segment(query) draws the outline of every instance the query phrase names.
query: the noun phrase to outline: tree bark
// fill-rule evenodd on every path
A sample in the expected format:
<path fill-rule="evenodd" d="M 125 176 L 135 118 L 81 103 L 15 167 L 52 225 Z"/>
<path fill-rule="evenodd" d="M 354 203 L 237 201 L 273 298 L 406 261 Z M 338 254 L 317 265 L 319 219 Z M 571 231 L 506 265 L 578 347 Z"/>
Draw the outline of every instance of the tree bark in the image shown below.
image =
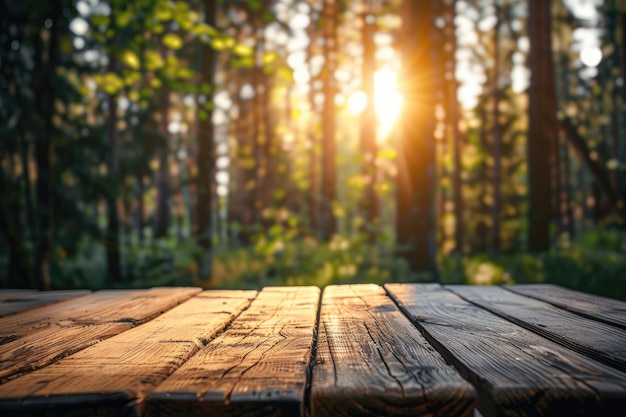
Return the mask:
<path fill-rule="evenodd" d="M 308 202 L 309 225 L 312 231 L 319 232 L 319 159 L 318 155 L 319 141 L 317 132 L 315 126 L 315 122 L 317 114 L 317 110 L 314 98 L 315 96 L 315 90 L 310 87 L 308 97 L 309 103 L 311 107 L 311 116 L 306 126 L 306 135 L 309 142 L 309 178 L 310 182 Z M 310 39 L 307 49 L 307 55 L 309 69 L 312 73 L 312 59 L 315 51 L 314 46 L 317 40 L 317 36 L 312 29 L 313 25 L 309 25 L 307 29 L 307 33 Z"/>
<path fill-rule="evenodd" d="M 502 11 L 500 5 L 496 2 L 496 23 L 493 34 L 494 48 L 493 95 L 493 141 L 492 145 L 493 171 L 492 183 L 493 191 L 492 219 L 490 245 L 490 253 L 495 254 L 500 251 L 501 241 L 500 237 L 501 225 L 501 209 L 502 205 L 501 190 L 502 179 L 501 176 L 501 155 L 502 135 L 500 121 L 500 112 L 499 105 L 502 98 L 502 92 L 499 84 L 500 74 L 500 58 L 499 35 L 501 24 Z"/>
<path fill-rule="evenodd" d="M 322 127 L 323 131 L 322 144 L 322 170 L 321 189 L 322 199 L 320 206 L 320 214 L 319 221 L 321 225 L 323 239 L 329 239 L 337 232 L 337 222 L 333 212 L 333 206 L 336 202 L 336 138 L 335 95 L 337 87 L 334 76 L 337 60 L 337 31 L 336 33 L 338 7 L 337 0 L 324 0 L 324 32 L 325 36 L 324 51 L 325 65 L 323 79 L 323 87 L 324 101 L 322 115 Z"/>
<path fill-rule="evenodd" d="M 546 251 L 550 245 L 549 226 L 552 214 L 551 166 L 550 161 L 553 148 L 551 144 L 556 134 L 556 99 L 554 83 L 554 68 L 552 59 L 551 36 L 551 19 L 550 12 L 551 0 L 529 0 L 528 30 L 530 43 L 529 59 L 531 75 L 529 91 L 529 120 L 527 149 L 528 155 L 528 174 L 529 196 L 528 225 L 528 248 L 532 251 Z"/>
<path fill-rule="evenodd" d="M 418 1 L 404 0 L 402 4 L 402 36 L 404 109 L 403 110 L 398 150 L 398 185 L 396 230 L 400 253 L 408 262 L 411 271 L 435 271 L 435 222 L 434 201 L 435 159 L 434 136 L 434 101 L 435 62 L 433 46 L 433 26 L 435 18 L 433 11 L 433 1 Z"/>
<path fill-rule="evenodd" d="M 9 249 L 9 255 L 7 271 L 7 288 L 36 288 L 37 283 L 33 278 L 30 265 L 28 248 L 26 244 L 26 239 L 19 221 L 20 205 L 18 199 L 9 197 L 4 195 L 0 197 L 0 229 L 6 237 L 7 245 Z M 0 169 L 0 189 L 5 190 L 9 190 L 13 188 L 10 180 L 6 177 L 4 172 Z"/>
<path fill-rule="evenodd" d="M 198 131 L 198 143 L 197 164 L 198 168 L 197 183 L 197 189 L 198 197 L 197 201 L 198 243 L 203 252 L 200 262 L 199 269 L 200 280 L 208 280 L 212 274 L 212 212 L 215 183 L 215 140 L 212 122 L 212 110 L 206 110 L 208 114 L 206 118 L 200 120 Z M 202 62 L 201 66 L 202 82 L 213 85 L 217 61 L 217 53 L 208 45 L 204 45 Z M 217 5 L 215 1 L 204 0 L 205 22 L 214 28 L 217 20 Z M 209 103 L 213 98 L 209 95 L 206 99 Z"/>
<path fill-rule="evenodd" d="M 375 29 L 373 12 L 370 10 L 362 14 L 362 30 L 361 35 L 364 48 L 362 73 L 363 81 L 363 90 L 367 96 L 367 105 L 360 118 L 360 140 L 363 159 L 362 172 L 366 179 L 362 204 L 365 215 L 366 232 L 373 238 L 373 227 L 379 218 L 379 205 L 376 191 L 377 179 L 377 169 L 376 162 L 377 146 L 376 141 L 377 129 L 375 105 L 376 101 L 374 84 L 375 60 L 375 46 L 374 39 Z"/>
<path fill-rule="evenodd" d="M 107 222 L 107 227 L 105 235 L 105 243 L 107 255 L 107 269 L 108 279 L 111 284 L 120 285 L 122 281 L 120 259 L 119 218 L 119 214 L 117 206 L 117 199 L 118 189 L 117 180 L 115 180 L 115 185 L 107 190 L 106 200 Z M 109 151 L 107 157 L 107 164 L 108 176 L 113 179 L 117 178 L 118 172 L 118 162 L 117 149 L 118 145 L 117 116 L 117 103 L 115 95 L 108 95 L 108 105 L 107 134 Z M 111 55 L 109 58 L 109 71 L 115 71 L 115 60 Z"/>
<path fill-rule="evenodd" d="M 161 95 L 161 104 L 160 127 L 162 142 L 158 151 L 159 163 L 159 168 L 157 174 L 157 192 L 154 222 L 154 237 L 158 238 L 166 236 L 171 221 L 168 203 L 170 196 L 170 180 L 168 159 L 169 153 L 168 112 L 169 114 L 169 90 L 164 86 Z"/>
<path fill-rule="evenodd" d="M 459 115 L 459 106 L 457 98 L 457 94 L 458 84 L 455 76 L 456 66 L 455 51 L 456 53 L 456 41 L 454 19 L 456 15 L 455 10 L 456 0 L 450 0 L 446 10 L 447 14 L 446 31 L 446 40 L 450 45 L 449 51 L 446 47 L 446 59 L 445 82 L 447 86 L 446 94 L 447 96 L 447 111 L 448 121 L 451 131 L 453 146 L 453 167 L 452 171 L 453 193 L 454 212 L 455 220 L 455 250 L 458 254 L 463 252 L 465 239 L 465 230 L 463 214 L 464 210 L 464 203 L 462 191 L 463 184 L 462 179 L 462 164 L 461 157 L 463 137 L 459 127 L 460 118 Z"/>
<path fill-rule="evenodd" d="M 52 231 L 54 226 L 53 215 L 54 200 L 53 175 L 52 171 L 54 148 L 52 139 L 54 127 L 52 120 L 54 113 L 54 101 L 57 94 L 53 79 L 58 62 L 60 30 L 63 26 L 61 21 L 63 18 L 61 1 L 54 1 L 51 7 L 51 17 L 54 23 L 53 27 L 49 29 L 49 38 L 47 42 L 42 41 L 38 33 L 36 37 L 35 48 L 37 79 L 34 86 L 39 93 L 36 97 L 36 106 L 41 118 L 41 128 L 35 142 L 35 156 L 37 171 L 36 191 L 37 197 L 37 223 L 38 227 L 35 262 L 35 278 L 38 289 L 49 290 L 52 286 L 49 270 L 52 254 Z"/>

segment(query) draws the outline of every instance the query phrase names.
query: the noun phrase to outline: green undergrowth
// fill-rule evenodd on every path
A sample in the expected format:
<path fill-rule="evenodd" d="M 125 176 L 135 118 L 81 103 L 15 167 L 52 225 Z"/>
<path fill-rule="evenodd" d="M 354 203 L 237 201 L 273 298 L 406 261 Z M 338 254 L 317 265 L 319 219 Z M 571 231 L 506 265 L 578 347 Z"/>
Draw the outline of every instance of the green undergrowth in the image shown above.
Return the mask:
<path fill-rule="evenodd" d="M 410 274 L 407 263 L 396 255 L 392 236 L 379 235 L 373 243 L 365 234 L 348 237 L 337 235 L 328 242 L 323 242 L 312 236 L 303 237 L 286 229 L 274 229 L 255 238 L 250 246 L 216 246 L 215 251 L 211 279 L 200 279 L 198 272 L 199 255 L 194 239 L 180 237 L 156 240 L 149 243 L 129 242 L 123 253 L 122 263 L 126 281 L 114 286 L 106 280 L 106 254 L 103 248 L 92 242 L 82 242 L 81 256 L 58 260 L 50 270 L 55 288 L 89 288 L 94 289 L 115 287 L 142 288 L 157 286 L 200 286 L 204 288 L 253 289 L 276 285 L 313 285 L 321 287 L 332 284 L 404 282 L 431 282 L 437 278 L 433 273 Z M 593 230 L 571 241 L 562 238 L 551 251 L 542 253 L 509 253 L 492 256 L 486 254 L 462 255 L 452 254 L 438 258 L 438 276 L 443 283 L 485 285 L 531 283 L 552 283 L 578 290 L 626 300 L 626 232 Z"/>
<path fill-rule="evenodd" d="M 504 254 L 493 256 L 481 255 L 458 257 L 451 256 L 443 259 L 439 264 L 443 283 L 496 284 L 551 283 L 582 291 L 619 299 L 626 300 L 626 236 L 625 232 L 609 231 L 591 231 L 572 241 L 562 239 L 550 252 Z"/>

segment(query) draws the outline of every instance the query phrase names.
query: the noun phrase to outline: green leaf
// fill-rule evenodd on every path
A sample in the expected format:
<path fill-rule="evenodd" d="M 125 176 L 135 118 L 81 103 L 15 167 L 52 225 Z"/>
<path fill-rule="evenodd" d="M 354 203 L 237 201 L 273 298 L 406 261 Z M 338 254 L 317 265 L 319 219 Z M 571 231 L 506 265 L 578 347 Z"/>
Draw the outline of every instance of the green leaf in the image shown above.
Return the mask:
<path fill-rule="evenodd" d="M 112 72 L 108 72 L 102 77 L 101 82 L 101 88 L 108 94 L 113 95 L 120 91 L 124 86 L 123 80 L 116 74 Z"/>
<path fill-rule="evenodd" d="M 141 73 L 136 71 L 124 71 L 123 76 L 124 74 L 124 84 L 128 86 L 130 86 L 141 81 L 142 77 Z"/>
<path fill-rule="evenodd" d="M 218 36 L 219 32 L 214 28 L 204 23 L 197 23 L 191 30 L 192 32 L 200 36 L 201 35 L 206 35 L 212 37 L 212 38 Z"/>
<path fill-rule="evenodd" d="M 258 11 L 260 10 L 262 6 L 262 2 L 259 0 L 248 0 L 247 3 L 249 9 L 253 11 Z"/>
<path fill-rule="evenodd" d="M 194 77 L 195 73 L 192 69 L 186 68 L 179 68 L 177 74 L 178 78 L 183 79 L 191 79 Z"/>
<path fill-rule="evenodd" d="M 262 21 L 267 24 L 268 23 L 270 23 L 274 21 L 275 17 L 272 13 L 268 11 L 264 11 L 261 16 Z"/>
<path fill-rule="evenodd" d="M 140 62 L 138 56 L 133 52 L 129 50 L 127 50 L 122 53 L 122 58 L 121 56 L 122 62 L 123 62 L 129 67 L 133 69 L 139 69 L 140 65 Z"/>
<path fill-rule="evenodd" d="M 127 11 L 121 13 L 116 16 L 116 21 L 117 25 L 121 28 L 125 28 L 133 17 L 133 13 L 131 11 Z"/>
<path fill-rule="evenodd" d="M 231 65 L 235 68 L 252 68 L 254 65 L 254 61 L 252 57 L 244 57 L 244 58 L 232 60 Z"/>
<path fill-rule="evenodd" d="M 238 44 L 234 47 L 233 52 L 237 55 L 243 57 L 247 57 L 252 55 L 253 54 L 253 50 L 250 46 L 243 44 Z"/>
<path fill-rule="evenodd" d="M 155 9 L 154 16 L 157 20 L 163 21 L 170 20 L 172 17 L 172 13 L 171 8 L 168 2 L 164 1 L 158 3 Z"/>
<path fill-rule="evenodd" d="M 167 33 L 169 34 L 164 35 L 162 39 L 162 43 L 167 47 L 174 50 L 180 49 L 183 45 L 183 42 L 181 38 L 177 35 L 172 33 Z"/>
<path fill-rule="evenodd" d="M 281 66 L 278 70 L 277 74 L 280 79 L 282 79 L 287 82 L 293 82 L 293 72 L 290 68 L 285 66 Z"/>
<path fill-rule="evenodd" d="M 211 93 L 213 89 L 212 85 L 208 83 L 201 83 L 199 87 L 199 93 L 207 95 Z"/>
<path fill-rule="evenodd" d="M 275 52 L 268 52 L 264 53 L 262 58 L 263 64 L 268 65 L 273 63 L 277 60 L 278 56 L 279 55 Z"/>
<path fill-rule="evenodd" d="M 95 26 L 96 27 L 101 26 L 106 27 L 108 26 L 110 21 L 109 17 L 101 15 L 97 15 L 92 17 L 91 21 L 94 27 Z"/>
<path fill-rule="evenodd" d="M 152 71 L 160 69 L 164 66 L 164 62 L 160 54 L 155 51 L 149 50 L 144 53 L 145 66 L 147 70 Z"/>
<path fill-rule="evenodd" d="M 226 49 L 226 43 L 223 39 L 217 38 L 215 38 L 211 40 L 210 44 L 212 49 L 219 51 Z"/>

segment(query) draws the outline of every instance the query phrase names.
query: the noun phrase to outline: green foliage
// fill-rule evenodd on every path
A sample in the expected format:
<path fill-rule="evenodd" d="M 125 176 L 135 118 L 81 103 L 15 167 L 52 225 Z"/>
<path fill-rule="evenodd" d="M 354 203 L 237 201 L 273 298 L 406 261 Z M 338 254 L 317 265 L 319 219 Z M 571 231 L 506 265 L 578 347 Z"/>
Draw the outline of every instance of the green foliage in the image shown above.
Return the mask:
<path fill-rule="evenodd" d="M 397 278 L 405 272 L 403 262 L 393 257 L 392 246 L 383 244 L 370 244 L 364 235 L 350 238 L 345 236 L 335 235 L 330 242 L 321 242 L 311 236 L 299 237 L 292 228 L 275 227 L 256 237 L 253 248 L 222 249 L 216 252 L 213 279 L 203 285 L 213 287 L 238 288 L 258 288 L 268 285 L 316 285 L 321 287 L 332 284 L 366 282 L 383 283 Z"/>
<path fill-rule="evenodd" d="M 324 31 L 322 12 L 313 2 L 293 2 L 281 12 L 274 2 L 254 0 L 208 2 L 220 8 L 217 25 L 206 24 L 199 2 L 168 0 L 102 1 L 87 14 L 66 6 L 70 1 L 4 2 L 6 13 L 0 15 L 1 56 L 0 93 L 0 284 L 9 283 L 16 259 L 24 260 L 18 284 L 31 285 L 24 277 L 35 267 L 37 239 L 51 234 L 50 272 L 54 288 L 101 288 L 107 286 L 106 228 L 109 222 L 104 201 L 113 201 L 120 215 L 119 240 L 122 276 L 116 286 L 201 285 L 206 287 L 257 288 L 266 285 L 320 285 L 359 282 L 432 282 L 434 273 L 413 273 L 397 255 L 393 233 L 397 151 L 391 142 L 382 142 L 367 175 L 361 167 L 369 162 L 357 144 L 358 120 L 337 107 L 337 201 L 331 202 L 341 232 L 324 243 L 315 231 L 313 199 L 320 199 L 320 139 L 325 130 L 319 112 L 320 84 L 328 65 L 310 71 L 309 97 L 293 100 L 294 80 L 301 79 L 293 63 L 306 55 L 304 67 L 322 56 Z M 518 254 L 523 242 L 526 184 L 524 95 L 512 91 L 511 65 L 524 59 L 518 40 L 524 28 L 519 19 L 502 38 L 500 120 L 494 122 L 491 62 L 495 47 L 490 30 L 476 32 L 481 48 L 471 48 L 473 63 L 484 68 L 483 93 L 474 110 L 464 113 L 467 137 L 462 145 L 463 195 L 465 201 L 466 255 L 448 254 L 455 220 L 450 205 L 453 159 L 449 151 L 440 152 L 437 172 L 440 212 L 440 274 L 443 282 L 484 284 L 549 282 L 626 299 L 625 237 L 617 231 L 592 230 L 572 242 L 563 239 L 549 254 Z M 624 123 L 618 109 L 623 106 L 623 87 L 616 83 L 620 49 L 610 47 L 617 33 L 616 20 L 608 19 L 599 79 L 583 80 L 571 63 L 578 59 L 578 51 L 558 51 L 562 75 L 558 84 L 563 111 L 576 122 L 589 145 L 623 189 L 626 172 L 614 148 L 623 149 L 609 139 L 623 137 Z M 223 224 L 213 225 L 213 274 L 209 281 L 199 281 L 198 263 L 205 253 L 193 231 L 197 187 L 198 121 L 209 121 L 217 112 L 229 121 L 216 129 L 216 163 L 227 161 L 228 197 L 220 196 L 212 210 Z M 493 205 L 493 126 L 500 123 L 502 175 L 501 185 L 502 255 L 484 255 Z M 338 100 L 359 84 L 358 58 L 340 49 L 336 74 Z M 267 35 L 273 31 L 289 37 L 294 32 L 283 16 L 295 11 L 310 18 L 309 45 L 296 52 L 290 42 Z M 167 203 L 170 225 L 164 237 L 151 237 L 162 173 L 169 173 Z M 363 215 L 363 192 L 376 165 L 381 218 L 370 222 Z M 37 183 L 40 164 L 49 158 L 53 163 L 49 175 L 53 207 L 41 205 Z M 209 49 L 216 51 L 218 85 L 206 81 L 199 70 Z M 476 0 L 465 5 L 472 8 L 474 25 L 487 21 L 489 10 Z M 584 178 L 575 190 L 583 201 L 590 201 L 589 180 Z M 53 213 L 53 220 L 47 230 L 39 226 L 39 214 Z M 85 33 L 74 33 L 70 24 L 75 18 L 86 21 Z M 342 37 L 358 28 L 341 16 Z M 443 134 L 436 146 L 451 148 L 450 134 Z M 213 100 L 216 93 L 227 94 L 230 107 Z M 340 1 L 340 13 L 346 13 L 357 3 Z M 38 153 L 40 143 L 50 139 L 50 153 Z M 111 105 L 116 105 L 115 123 L 109 127 Z M 241 92 L 252 85 L 254 94 L 244 100 Z M 57 46 L 49 46 L 52 32 L 59 36 Z M 391 3 L 384 5 L 385 13 L 395 14 Z M 573 32 L 575 25 L 569 21 L 563 33 Z M 516 8 L 523 2 L 508 2 L 506 8 Z"/>
<path fill-rule="evenodd" d="M 492 256 L 482 255 L 459 257 L 450 256 L 443 258 L 440 264 L 443 283 L 466 283 L 488 285 L 496 284 L 551 283 L 582 291 L 626 300 L 626 257 L 623 256 L 626 251 L 626 233 L 613 230 L 598 230 L 587 231 L 573 242 L 564 240 L 550 252 L 538 254 L 521 253 Z"/>

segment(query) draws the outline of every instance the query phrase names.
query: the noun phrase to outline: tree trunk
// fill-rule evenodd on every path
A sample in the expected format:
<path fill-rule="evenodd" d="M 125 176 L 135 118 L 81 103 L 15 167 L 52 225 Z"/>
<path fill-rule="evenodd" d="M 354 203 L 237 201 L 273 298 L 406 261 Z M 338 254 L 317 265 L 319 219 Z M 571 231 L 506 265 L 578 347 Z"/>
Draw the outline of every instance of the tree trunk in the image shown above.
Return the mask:
<path fill-rule="evenodd" d="M 144 182 L 144 176 L 141 171 L 137 173 L 136 178 L 137 218 L 137 238 L 140 245 L 143 244 L 144 238 L 143 232 L 145 224 L 145 208 L 144 195 L 145 191 Z"/>
<path fill-rule="evenodd" d="M 482 158 L 477 175 L 479 191 L 478 206 L 478 223 L 476 227 L 475 240 L 475 249 L 479 252 L 487 252 L 489 244 L 489 230 L 488 221 L 490 214 L 487 202 L 490 187 L 487 160 L 486 156 L 488 152 L 488 110 L 485 102 L 483 102 L 479 109 L 478 114 L 480 121 L 480 133 L 479 135 Z"/>
<path fill-rule="evenodd" d="M 117 180 L 114 181 L 116 185 L 107 191 L 106 200 L 107 220 L 107 227 L 105 235 L 105 241 L 107 256 L 107 269 L 108 279 L 111 284 L 118 285 L 122 283 L 120 259 L 119 218 L 119 214 L 117 206 L 117 199 L 118 189 Z M 115 95 L 108 95 L 108 107 L 107 132 L 109 152 L 106 159 L 107 164 L 108 176 L 112 178 L 117 178 L 118 174 L 118 162 L 117 149 L 118 145 L 117 116 L 117 103 Z M 115 57 L 109 56 L 109 71 L 116 71 Z"/>
<path fill-rule="evenodd" d="M 501 190 L 501 151 L 502 137 L 500 121 L 500 114 L 499 105 L 502 98 L 502 92 L 499 84 L 500 74 L 500 58 L 499 35 L 501 24 L 501 7 L 496 2 L 496 23 L 493 34 L 494 48 L 493 95 L 493 141 L 492 146 L 493 168 L 492 187 L 493 185 L 493 202 L 491 215 L 492 219 L 490 245 L 490 253 L 495 254 L 500 251 L 501 241 L 500 237 L 501 223 L 501 209 L 502 205 Z"/>
<path fill-rule="evenodd" d="M 319 161 L 318 154 L 319 142 L 315 124 L 317 110 L 314 98 L 315 96 L 315 90 L 310 87 L 308 97 L 309 103 L 311 107 L 311 116 L 306 126 L 306 135 L 309 142 L 309 177 L 310 183 L 308 200 L 309 220 L 309 225 L 312 231 L 319 233 L 319 167 Z M 314 55 L 314 49 L 317 39 L 315 33 L 312 29 L 313 25 L 309 25 L 307 32 L 310 39 L 307 49 L 307 57 L 310 71 L 312 72 L 312 59 Z"/>
<path fill-rule="evenodd" d="M 591 152 L 583 138 L 579 135 L 574 126 L 569 119 L 565 118 L 559 121 L 561 127 L 565 133 L 570 144 L 587 166 L 591 172 L 598 187 L 598 196 L 601 196 L 600 191 L 606 196 L 611 210 L 624 217 L 617 193 L 611 186 L 610 180 L 603 169 L 602 164 L 591 158 Z M 595 204 L 600 204 L 597 200 Z"/>
<path fill-rule="evenodd" d="M 263 152 L 264 154 L 264 179 L 262 191 L 262 195 L 263 209 L 272 207 L 274 203 L 274 192 L 276 188 L 276 165 L 278 161 L 277 157 L 278 153 L 274 140 L 272 119 L 271 114 L 272 113 L 270 92 L 271 88 L 270 79 L 269 75 L 263 74 L 262 77 L 263 93 L 261 96 L 261 105 L 263 130 L 265 139 Z"/>
<path fill-rule="evenodd" d="M 373 12 L 370 10 L 362 15 L 362 42 L 364 47 L 362 72 L 363 82 L 363 89 L 368 98 L 365 110 L 361 115 L 360 124 L 360 139 L 363 162 L 362 172 L 366 179 L 362 204 L 366 222 L 366 231 L 373 239 L 373 227 L 379 216 L 379 205 L 376 191 L 377 179 L 377 171 L 376 160 L 377 148 L 376 139 L 377 129 L 375 105 L 376 100 L 374 87 L 375 55 L 376 50 L 374 40 L 375 29 Z"/>
<path fill-rule="evenodd" d="M 0 229 L 6 237 L 7 244 L 9 251 L 7 273 L 7 288 L 36 288 L 37 283 L 32 275 L 29 258 L 29 253 L 24 234 L 19 219 L 20 208 L 19 199 L 8 197 L 8 199 L 6 194 L 0 197 L 0 215 Z M 11 182 L 0 169 L 0 189 L 5 190 L 10 190 L 13 188 Z"/>
<path fill-rule="evenodd" d="M 166 236 L 170 223 L 170 215 L 168 203 L 170 196 L 170 183 L 168 159 L 169 153 L 168 112 L 169 114 L 169 90 L 164 86 L 161 97 L 160 133 L 161 131 L 162 142 L 158 151 L 159 159 L 159 167 L 157 175 L 157 192 L 154 225 L 154 237 L 158 238 Z"/>
<path fill-rule="evenodd" d="M 434 101 L 435 61 L 432 42 L 434 18 L 433 1 L 420 1 L 404 0 L 402 4 L 402 38 L 404 106 L 401 123 L 401 133 L 398 156 L 399 169 L 396 225 L 397 237 L 401 255 L 407 260 L 412 271 L 435 270 L 434 256 L 435 252 L 434 176 L 435 171 L 434 124 Z"/>
<path fill-rule="evenodd" d="M 465 229 L 463 216 L 464 208 L 464 204 L 462 192 L 462 166 L 461 155 L 463 138 L 459 126 L 460 119 L 459 114 L 459 106 L 457 98 L 457 92 L 458 84 L 455 76 L 456 66 L 456 61 L 455 57 L 456 45 L 455 28 L 454 21 L 456 0 L 450 1 L 446 9 L 448 18 L 446 24 L 446 42 L 450 43 L 451 47 L 447 50 L 445 80 L 447 87 L 446 93 L 447 97 L 447 114 L 452 136 L 453 148 L 453 168 L 452 173 L 455 228 L 455 250 L 458 254 L 463 252 L 465 239 Z"/>
<path fill-rule="evenodd" d="M 214 195 L 215 181 L 215 140 L 212 122 L 212 110 L 206 109 L 208 116 L 200 120 L 198 130 L 198 143 L 197 164 L 198 168 L 197 183 L 197 201 L 198 243 L 203 252 L 199 267 L 199 276 L 202 281 L 210 278 L 212 274 L 212 211 Z M 204 45 L 202 62 L 201 66 L 202 82 L 213 86 L 217 60 L 217 53 L 208 45 Z M 215 1 L 204 0 L 205 22 L 214 28 L 217 20 L 217 5 Z M 212 98 L 209 94 L 206 102 L 211 102 Z"/>
<path fill-rule="evenodd" d="M 265 145 L 267 140 L 262 124 L 263 120 L 263 107 L 264 86 L 261 81 L 262 77 L 261 73 L 262 69 L 255 66 L 252 70 L 251 83 L 255 92 L 255 95 L 252 101 L 253 113 L 252 139 L 253 143 L 255 165 L 254 174 L 254 200 L 252 208 L 252 218 L 255 226 L 259 226 L 263 220 L 261 214 L 263 207 L 263 202 L 266 173 L 267 158 Z"/>
<path fill-rule="evenodd" d="M 36 193 L 37 197 L 37 224 L 38 228 L 35 261 L 35 278 L 38 289 L 49 290 L 52 286 L 49 270 L 52 254 L 52 242 L 54 194 L 52 164 L 54 151 L 52 138 L 54 127 L 52 120 L 54 112 L 54 101 L 57 94 L 53 79 L 58 62 L 60 29 L 62 29 L 62 6 L 59 1 L 55 1 L 51 7 L 51 17 L 54 23 L 53 27 L 49 29 L 50 34 L 47 43 L 41 40 L 40 33 L 36 37 L 35 48 L 37 80 L 34 87 L 39 93 L 36 97 L 36 106 L 42 121 L 41 129 L 35 142 L 35 156 L 37 171 Z"/>
<path fill-rule="evenodd" d="M 323 87 L 324 101 L 322 115 L 322 127 L 323 131 L 322 144 L 322 172 L 321 189 L 322 199 L 320 206 L 320 222 L 323 239 L 329 239 L 337 232 L 337 222 L 333 212 L 333 206 L 336 201 L 336 136 L 335 94 L 337 89 L 334 74 L 337 62 L 337 32 L 336 32 L 338 8 L 337 0 L 324 0 L 324 32 L 325 36 L 324 51 L 325 65 L 323 79 Z"/>
<path fill-rule="evenodd" d="M 621 60 L 622 80 L 626 81 L 626 4 L 620 8 L 619 17 L 621 29 L 621 40 L 620 44 L 621 48 Z"/>
<path fill-rule="evenodd" d="M 120 251 L 120 223 L 118 207 L 117 205 L 120 188 L 119 182 L 118 141 L 118 132 L 117 97 L 114 95 L 108 95 L 107 99 L 108 111 L 108 116 L 106 122 L 106 129 L 108 145 L 108 151 L 106 158 L 107 174 L 113 185 L 106 192 L 105 198 L 106 202 L 107 224 L 104 239 L 107 257 L 107 279 L 109 284 L 119 286 L 122 282 Z M 109 54 L 108 59 L 109 61 L 107 71 L 112 72 L 118 72 L 117 61 L 114 54 Z"/>
<path fill-rule="evenodd" d="M 574 223 L 573 202 L 574 200 L 572 192 L 571 169 L 569 150 L 567 144 L 560 141 L 562 149 L 563 175 L 563 191 L 564 195 L 563 198 L 565 214 L 564 219 L 564 226 L 571 240 L 574 236 L 575 232 Z"/>
<path fill-rule="evenodd" d="M 527 149 L 528 155 L 528 174 L 529 196 L 528 223 L 528 248 L 532 251 L 543 251 L 548 249 L 550 245 L 549 227 L 551 216 L 551 204 L 552 200 L 551 183 L 551 168 L 550 164 L 552 149 L 551 142 L 555 139 L 556 129 L 556 100 L 554 84 L 554 69 L 552 59 L 551 36 L 551 19 L 550 12 L 551 0 L 529 0 L 528 30 L 530 43 L 529 59 L 531 75 L 529 91 L 529 120 Z"/>

